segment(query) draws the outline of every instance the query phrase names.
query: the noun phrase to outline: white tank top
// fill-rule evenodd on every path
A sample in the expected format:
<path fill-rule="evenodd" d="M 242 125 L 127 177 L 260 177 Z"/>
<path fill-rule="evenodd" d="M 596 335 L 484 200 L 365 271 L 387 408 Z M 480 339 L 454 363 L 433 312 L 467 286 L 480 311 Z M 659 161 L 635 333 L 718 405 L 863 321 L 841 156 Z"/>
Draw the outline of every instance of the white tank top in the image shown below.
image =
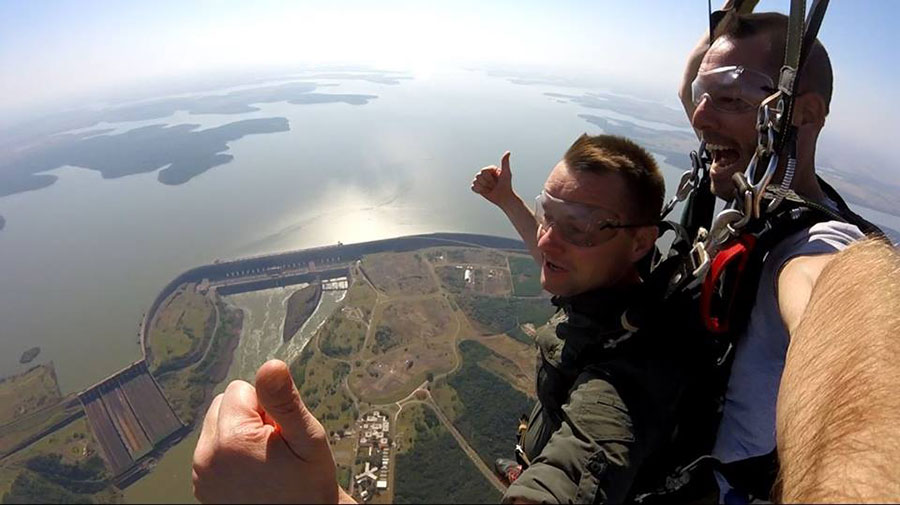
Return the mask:
<path fill-rule="evenodd" d="M 776 448 L 775 410 L 778 391 L 789 341 L 789 337 L 778 308 L 776 289 L 777 276 L 784 264 L 794 257 L 832 253 L 843 249 L 852 242 L 865 237 L 856 226 L 836 221 L 827 221 L 791 235 L 771 250 L 765 259 L 757 292 L 746 333 L 738 339 L 726 393 L 723 415 L 712 454 L 723 462 L 727 463 L 768 454 Z M 720 484 L 727 484 L 719 475 Z"/>

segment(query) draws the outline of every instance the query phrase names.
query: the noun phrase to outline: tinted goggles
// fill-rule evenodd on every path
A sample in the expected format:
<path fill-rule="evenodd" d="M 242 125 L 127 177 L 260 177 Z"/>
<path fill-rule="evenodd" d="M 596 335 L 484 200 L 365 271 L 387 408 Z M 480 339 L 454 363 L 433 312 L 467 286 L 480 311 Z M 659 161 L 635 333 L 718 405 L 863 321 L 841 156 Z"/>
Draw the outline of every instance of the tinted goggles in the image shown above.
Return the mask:
<path fill-rule="evenodd" d="M 727 66 L 717 68 L 704 72 L 699 72 L 692 84 L 692 101 L 696 107 L 706 98 L 711 106 L 718 111 L 729 113 L 741 113 L 756 109 L 763 100 L 776 91 L 773 80 L 764 73 L 741 66 Z"/>
<path fill-rule="evenodd" d="M 617 229 L 649 226 L 653 224 L 621 224 L 617 220 L 609 218 L 610 212 L 601 208 L 579 203 L 570 202 L 551 196 L 544 190 L 535 199 L 535 217 L 542 233 L 546 233 L 552 226 L 565 242 L 580 247 L 593 247 L 608 241 L 614 237 Z"/>

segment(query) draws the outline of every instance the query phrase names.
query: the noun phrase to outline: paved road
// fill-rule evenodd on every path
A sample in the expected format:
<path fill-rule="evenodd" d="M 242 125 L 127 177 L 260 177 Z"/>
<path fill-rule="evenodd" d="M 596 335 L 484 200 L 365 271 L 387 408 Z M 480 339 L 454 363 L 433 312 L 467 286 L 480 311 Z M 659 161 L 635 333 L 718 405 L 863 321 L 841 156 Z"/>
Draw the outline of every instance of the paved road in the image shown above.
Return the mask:
<path fill-rule="evenodd" d="M 428 395 L 428 399 L 424 401 L 416 400 L 404 399 L 404 405 L 415 403 L 421 403 L 429 406 L 435 413 L 454 438 L 460 447 L 486 479 L 501 493 L 505 493 L 507 487 L 500 479 L 492 469 L 487 466 L 474 449 L 470 446 L 468 442 L 459 432 L 434 401 L 429 392 L 424 390 Z"/>

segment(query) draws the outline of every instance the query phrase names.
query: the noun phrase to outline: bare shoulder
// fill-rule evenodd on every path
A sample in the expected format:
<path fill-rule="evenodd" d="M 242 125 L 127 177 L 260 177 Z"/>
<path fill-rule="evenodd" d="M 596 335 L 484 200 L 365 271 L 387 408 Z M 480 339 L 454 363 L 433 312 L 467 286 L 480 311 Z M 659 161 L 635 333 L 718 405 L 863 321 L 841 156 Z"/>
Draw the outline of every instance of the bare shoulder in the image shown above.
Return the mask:
<path fill-rule="evenodd" d="M 789 334 L 793 334 L 803 315 L 809 302 L 812 291 L 819 276 L 827 265 L 834 259 L 836 253 L 798 256 L 787 261 L 778 274 L 776 286 L 779 309 L 785 326 Z"/>

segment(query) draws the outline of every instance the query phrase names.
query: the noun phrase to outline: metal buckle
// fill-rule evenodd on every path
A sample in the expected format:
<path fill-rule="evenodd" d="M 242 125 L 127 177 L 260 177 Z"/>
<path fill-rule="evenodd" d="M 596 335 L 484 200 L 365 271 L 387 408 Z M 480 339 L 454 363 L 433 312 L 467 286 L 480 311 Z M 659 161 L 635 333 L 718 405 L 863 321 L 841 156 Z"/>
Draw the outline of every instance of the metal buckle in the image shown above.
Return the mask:
<path fill-rule="evenodd" d="M 747 220 L 746 215 L 739 210 L 735 209 L 725 209 L 716 217 L 706 242 L 708 243 L 707 252 L 714 257 L 714 250 L 716 253 L 720 247 L 732 237 L 738 234 L 742 226 L 740 223 Z"/>
<path fill-rule="evenodd" d="M 697 241 L 693 246 L 690 252 L 690 257 L 693 269 L 692 271 L 693 281 L 688 285 L 690 287 L 701 281 L 705 276 L 710 266 L 710 256 L 706 248 L 705 242 L 701 242 Z"/>
<path fill-rule="evenodd" d="M 694 287 L 702 281 L 709 269 L 712 259 L 724 243 L 739 233 L 741 221 L 747 221 L 746 217 L 739 209 L 725 209 L 717 215 L 709 232 L 701 226 L 690 253 L 693 280 L 687 286 Z"/>
<path fill-rule="evenodd" d="M 662 218 L 666 217 L 674 208 L 677 203 L 683 201 L 688 198 L 693 191 L 698 187 L 700 169 L 705 166 L 706 141 L 702 140 L 697 150 L 690 153 L 692 169 L 684 172 L 682 175 L 675 193 L 673 197 L 664 207 L 661 213 Z"/>

